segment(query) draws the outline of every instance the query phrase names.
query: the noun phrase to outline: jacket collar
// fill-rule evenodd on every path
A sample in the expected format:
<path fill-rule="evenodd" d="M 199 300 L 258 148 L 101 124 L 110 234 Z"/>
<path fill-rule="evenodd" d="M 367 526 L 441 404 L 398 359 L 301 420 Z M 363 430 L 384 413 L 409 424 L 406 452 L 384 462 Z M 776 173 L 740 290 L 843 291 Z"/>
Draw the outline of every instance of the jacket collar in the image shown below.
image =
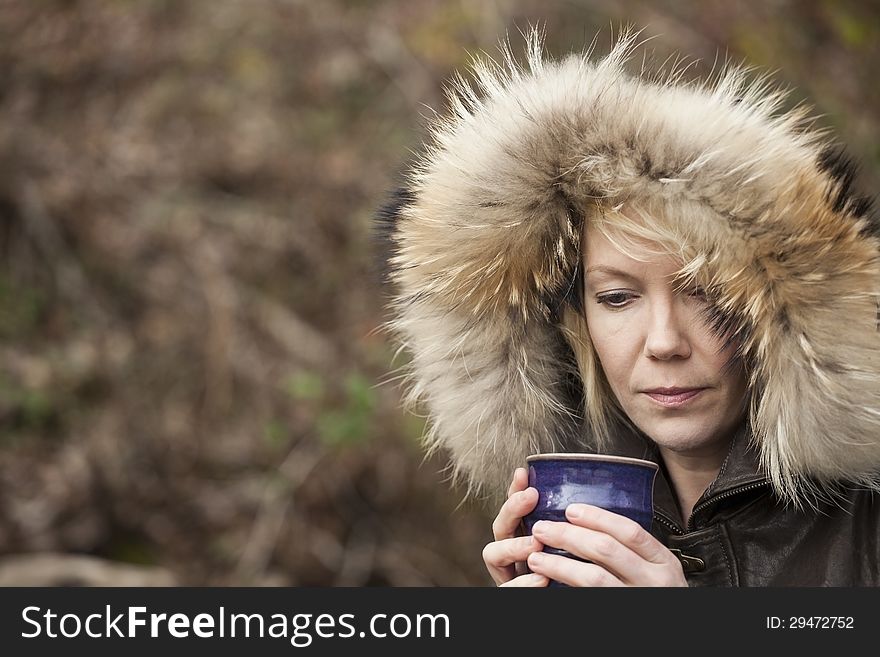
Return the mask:
<path fill-rule="evenodd" d="M 714 481 L 708 486 L 695 505 L 695 510 L 711 499 L 754 483 L 770 481 L 760 466 L 759 454 L 751 440 L 747 422 L 743 422 L 734 435 L 727 455 Z M 642 433 L 637 431 L 620 431 L 610 452 L 615 454 L 648 460 L 658 464 L 659 468 L 654 487 L 654 503 L 655 513 L 664 516 L 684 529 L 688 519 L 682 518 L 677 498 L 673 490 L 664 464 L 657 446 Z"/>

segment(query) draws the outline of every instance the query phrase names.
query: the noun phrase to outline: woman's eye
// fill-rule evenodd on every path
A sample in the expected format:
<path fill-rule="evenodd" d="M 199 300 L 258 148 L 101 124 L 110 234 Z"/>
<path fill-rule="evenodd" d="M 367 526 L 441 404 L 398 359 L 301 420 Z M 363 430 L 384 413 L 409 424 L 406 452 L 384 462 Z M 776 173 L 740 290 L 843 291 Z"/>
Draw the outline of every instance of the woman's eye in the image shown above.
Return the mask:
<path fill-rule="evenodd" d="M 703 288 L 699 287 L 695 287 L 690 289 L 688 293 L 689 296 L 700 300 L 706 300 L 707 296 L 706 292 Z"/>
<path fill-rule="evenodd" d="M 611 308 L 622 308 L 626 306 L 634 295 L 623 292 L 616 292 L 597 296 L 596 302 Z"/>

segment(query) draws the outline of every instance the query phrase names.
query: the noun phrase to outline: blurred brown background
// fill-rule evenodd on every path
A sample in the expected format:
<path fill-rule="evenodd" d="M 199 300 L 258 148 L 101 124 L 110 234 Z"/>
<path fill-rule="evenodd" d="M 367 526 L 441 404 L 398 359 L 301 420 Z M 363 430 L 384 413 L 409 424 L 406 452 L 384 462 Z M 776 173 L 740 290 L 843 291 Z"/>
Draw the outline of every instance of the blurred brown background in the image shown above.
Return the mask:
<path fill-rule="evenodd" d="M 701 60 L 691 71 L 706 74 L 716 59 L 745 60 L 794 89 L 791 104 L 805 99 L 863 167 L 861 187 L 872 194 L 880 181 L 879 4 L 851 1 L 684 2 L 503 0 L 495 1 L 187 0 L 0 0 L 0 584 L 370 585 L 488 585 L 480 556 L 494 514 L 469 502 L 445 478 L 443 457 L 424 460 L 419 440 L 424 420 L 402 412 L 394 369 L 406 362 L 382 331 L 385 299 L 370 219 L 424 138 L 427 108 L 443 109 L 443 82 L 475 52 L 497 54 L 496 43 L 508 33 L 517 53 L 529 23 L 545 24 L 551 56 L 580 49 L 598 33 L 597 52 L 608 51 L 611 29 L 630 22 L 644 28 L 659 63 L 674 51 Z"/>

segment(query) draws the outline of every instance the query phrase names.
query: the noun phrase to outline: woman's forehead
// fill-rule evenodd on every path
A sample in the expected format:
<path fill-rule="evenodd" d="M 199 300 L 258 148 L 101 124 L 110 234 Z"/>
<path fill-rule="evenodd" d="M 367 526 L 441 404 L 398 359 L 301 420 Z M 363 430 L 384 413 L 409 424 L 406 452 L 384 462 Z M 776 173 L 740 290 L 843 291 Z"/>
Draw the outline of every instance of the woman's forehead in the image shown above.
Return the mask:
<path fill-rule="evenodd" d="M 662 244 L 628 238 L 613 242 L 598 229 L 588 229 L 583 250 L 585 274 L 593 278 L 618 276 L 627 277 L 637 277 L 663 275 L 673 275 L 683 267 L 683 261 L 669 252 Z"/>

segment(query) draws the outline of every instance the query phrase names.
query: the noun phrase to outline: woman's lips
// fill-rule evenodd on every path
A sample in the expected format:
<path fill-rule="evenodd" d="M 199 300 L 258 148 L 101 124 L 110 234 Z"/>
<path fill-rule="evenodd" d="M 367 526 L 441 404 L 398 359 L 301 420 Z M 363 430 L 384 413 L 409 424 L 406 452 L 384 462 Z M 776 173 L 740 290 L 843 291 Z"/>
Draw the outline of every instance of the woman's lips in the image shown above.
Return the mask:
<path fill-rule="evenodd" d="M 674 394 L 667 394 L 655 392 L 645 392 L 646 395 L 662 406 L 674 408 L 684 406 L 700 394 L 705 388 L 681 391 Z"/>

